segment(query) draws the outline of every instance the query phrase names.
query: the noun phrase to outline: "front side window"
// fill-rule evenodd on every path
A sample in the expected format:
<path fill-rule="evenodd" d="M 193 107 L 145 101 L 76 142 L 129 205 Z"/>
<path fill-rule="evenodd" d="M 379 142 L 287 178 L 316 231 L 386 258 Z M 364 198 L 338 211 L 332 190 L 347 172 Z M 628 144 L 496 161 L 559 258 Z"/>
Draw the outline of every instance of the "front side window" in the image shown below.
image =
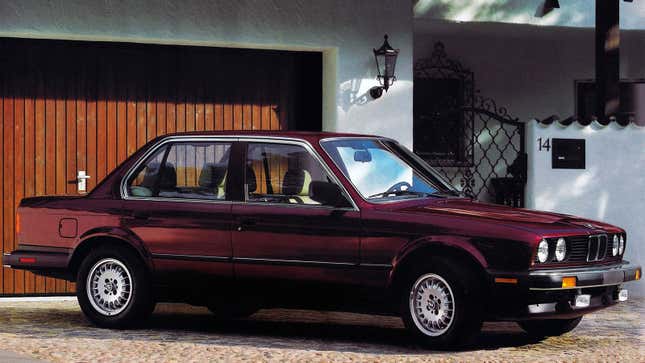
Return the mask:
<path fill-rule="evenodd" d="M 128 195 L 136 197 L 157 197 L 168 198 L 222 200 L 226 199 L 226 183 L 231 144 L 218 142 L 178 142 L 161 148 L 140 166 L 128 182 Z"/>
<path fill-rule="evenodd" d="M 302 146 L 287 144 L 265 143 L 248 143 L 245 173 L 245 185 L 246 197 L 249 202 L 260 202 L 294 204 L 321 205 L 309 197 L 309 185 L 314 181 L 332 182 L 330 178 L 318 161 Z"/>
<path fill-rule="evenodd" d="M 432 195 L 457 195 L 457 192 L 439 177 L 424 163 L 415 158 L 401 146 L 393 142 L 374 139 L 336 139 L 322 142 L 322 145 L 334 161 L 365 199 L 372 201 L 426 197 Z"/>

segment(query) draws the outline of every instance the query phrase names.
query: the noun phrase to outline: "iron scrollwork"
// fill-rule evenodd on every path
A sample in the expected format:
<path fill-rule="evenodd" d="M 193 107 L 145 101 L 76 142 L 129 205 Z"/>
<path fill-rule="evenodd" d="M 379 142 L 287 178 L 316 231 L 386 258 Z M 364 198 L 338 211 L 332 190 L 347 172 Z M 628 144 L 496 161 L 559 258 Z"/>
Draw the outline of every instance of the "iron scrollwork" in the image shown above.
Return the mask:
<path fill-rule="evenodd" d="M 415 93 L 414 106 L 415 151 L 432 164 L 444 166 L 465 166 L 473 164 L 472 139 L 467 136 L 473 132 L 473 114 L 468 112 L 445 112 L 449 110 L 454 110 L 474 106 L 474 73 L 459 62 L 448 58 L 443 43 L 439 42 L 434 45 L 434 49 L 430 58 L 420 60 L 415 63 L 414 72 Z"/>
<path fill-rule="evenodd" d="M 511 116 L 506 107 L 500 106 L 492 99 L 482 96 L 474 87 L 474 74 L 457 61 L 448 58 L 443 43 L 435 43 L 433 55 L 428 59 L 419 60 L 415 65 L 415 151 L 444 174 L 453 185 L 461 187 L 465 194 L 475 198 L 515 206 L 524 206 L 524 187 L 526 180 L 526 158 L 524 140 L 524 124 L 516 117 Z M 451 145 L 453 149 L 436 147 L 442 143 Z M 428 131 L 436 134 L 427 136 Z M 427 87 L 423 87 L 424 81 Z"/>

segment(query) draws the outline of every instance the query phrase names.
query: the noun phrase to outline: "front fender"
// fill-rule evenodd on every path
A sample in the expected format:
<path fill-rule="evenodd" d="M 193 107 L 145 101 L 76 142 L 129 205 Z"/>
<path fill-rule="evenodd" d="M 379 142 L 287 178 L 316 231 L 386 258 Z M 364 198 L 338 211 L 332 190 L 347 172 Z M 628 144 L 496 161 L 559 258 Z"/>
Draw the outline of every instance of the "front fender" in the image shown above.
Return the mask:
<path fill-rule="evenodd" d="M 388 286 L 392 286 L 395 280 L 397 274 L 405 265 L 405 261 L 418 253 L 428 252 L 434 250 L 438 252 L 443 251 L 451 253 L 457 256 L 467 258 L 472 262 L 476 264 L 483 270 L 487 269 L 489 266 L 488 262 L 484 255 L 475 246 L 471 238 L 460 236 L 439 235 L 441 236 L 425 236 L 410 242 L 403 246 L 394 258 L 392 262 L 392 267 L 388 281 Z"/>

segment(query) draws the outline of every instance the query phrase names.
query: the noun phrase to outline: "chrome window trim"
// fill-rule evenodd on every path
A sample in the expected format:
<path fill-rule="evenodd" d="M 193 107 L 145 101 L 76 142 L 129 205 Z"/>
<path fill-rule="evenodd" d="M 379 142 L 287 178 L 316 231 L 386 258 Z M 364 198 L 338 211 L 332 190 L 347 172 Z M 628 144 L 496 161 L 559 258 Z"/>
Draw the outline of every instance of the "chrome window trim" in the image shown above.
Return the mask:
<path fill-rule="evenodd" d="M 294 206 L 314 208 L 327 208 L 337 210 L 349 210 L 358 211 L 360 210 L 348 191 L 314 148 L 307 140 L 289 137 L 233 135 L 219 135 L 215 136 L 207 135 L 175 135 L 164 138 L 154 145 L 143 155 L 134 164 L 125 174 L 120 183 L 120 195 L 123 200 L 171 201 L 176 201 L 204 203 L 234 203 L 254 205 L 290 206 Z M 325 171 L 331 178 L 333 182 L 337 184 L 351 204 L 353 208 L 337 208 L 328 206 L 316 205 L 303 205 L 280 203 L 269 203 L 241 201 L 197 199 L 189 199 L 161 197 L 137 197 L 128 195 L 127 190 L 127 181 L 140 166 L 146 160 L 160 148 L 166 144 L 174 142 L 229 142 L 232 144 L 236 142 L 246 142 L 269 143 L 295 145 L 302 146 L 314 159 L 318 161 Z"/>

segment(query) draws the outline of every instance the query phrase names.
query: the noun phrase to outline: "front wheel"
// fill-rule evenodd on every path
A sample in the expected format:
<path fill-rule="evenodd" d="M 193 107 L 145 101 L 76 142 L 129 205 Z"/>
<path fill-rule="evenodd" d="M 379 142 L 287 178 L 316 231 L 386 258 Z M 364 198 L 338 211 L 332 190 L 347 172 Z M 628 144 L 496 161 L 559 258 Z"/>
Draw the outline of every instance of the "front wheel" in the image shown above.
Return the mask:
<path fill-rule="evenodd" d="M 403 295 L 401 305 L 402 317 L 406 327 L 423 345 L 434 348 L 445 348 L 460 347 L 470 343 L 472 339 L 480 331 L 482 323 L 481 304 L 477 285 L 468 269 L 459 269 L 450 264 L 449 260 L 433 259 L 427 263 L 430 267 L 418 271 L 410 276 Z"/>
<path fill-rule="evenodd" d="M 518 322 L 521 328 L 529 334 L 536 337 L 559 336 L 568 332 L 576 328 L 581 321 L 582 317 L 571 319 L 563 319 L 541 320 L 533 320 Z"/>
<path fill-rule="evenodd" d="M 81 309 L 89 320 L 100 327 L 113 328 L 124 328 L 132 325 L 148 316 L 154 308 L 154 304 L 151 294 L 148 274 L 144 265 L 133 253 L 125 249 L 101 247 L 88 254 L 81 264 L 77 276 L 77 296 Z"/>

